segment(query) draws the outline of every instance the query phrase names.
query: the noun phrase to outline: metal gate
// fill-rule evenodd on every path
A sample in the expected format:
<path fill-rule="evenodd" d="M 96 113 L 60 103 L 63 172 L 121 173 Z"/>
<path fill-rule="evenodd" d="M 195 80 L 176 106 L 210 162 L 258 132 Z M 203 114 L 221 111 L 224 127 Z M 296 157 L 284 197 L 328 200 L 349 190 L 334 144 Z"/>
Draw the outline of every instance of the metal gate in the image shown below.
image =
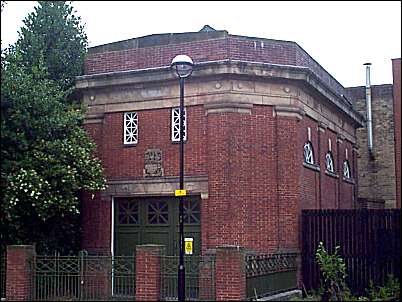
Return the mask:
<path fill-rule="evenodd" d="M 89 256 L 85 253 L 80 253 L 80 256 L 36 256 L 34 259 L 34 289 L 33 300 L 99 300 L 133 300 L 135 296 L 135 256 Z"/>
<path fill-rule="evenodd" d="M 185 288 L 186 300 L 211 301 L 215 300 L 215 256 L 184 256 L 185 268 Z M 179 256 L 161 256 L 161 291 L 160 296 L 161 300 L 178 300 L 177 294 L 178 288 L 178 270 Z"/>

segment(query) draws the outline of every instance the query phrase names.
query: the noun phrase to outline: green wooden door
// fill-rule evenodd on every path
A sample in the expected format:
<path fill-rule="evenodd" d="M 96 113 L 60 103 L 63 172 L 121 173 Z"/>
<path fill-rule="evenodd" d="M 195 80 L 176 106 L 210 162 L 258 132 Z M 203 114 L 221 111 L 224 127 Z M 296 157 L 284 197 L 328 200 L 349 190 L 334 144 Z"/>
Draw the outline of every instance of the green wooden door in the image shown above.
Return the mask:
<path fill-rule="evenodd" d="M 178 255 L 179 225 L 178 197 L 149 197 L 145 198 L 131 197 L 129 198 L 115 198 L 115 255 L 132 255 L 135 250 L 135 246 L 143 244 L 160 244 L 166 246 L 166 255 Z M 193 251 L 194 255 L 199 255 L 201 250 L 200 218 L 200 200 L 199 196 L 190 196 L 185 198 L 184 205 L 184 229 L 185 237 L 193 238 Z"/>

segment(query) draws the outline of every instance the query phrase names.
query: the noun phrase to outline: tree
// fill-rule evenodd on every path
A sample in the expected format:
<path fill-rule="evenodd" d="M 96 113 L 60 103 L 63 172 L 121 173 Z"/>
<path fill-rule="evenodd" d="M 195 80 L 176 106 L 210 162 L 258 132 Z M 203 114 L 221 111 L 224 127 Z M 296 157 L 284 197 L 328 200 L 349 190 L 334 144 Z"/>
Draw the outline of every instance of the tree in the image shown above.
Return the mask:
<path fill-rule="evenodd" d="M 64 1 L 38 1 L 39 5 L 35 7 L 35 11 L 29 14 L 24 20 L 24 25 L 19 33 L 19 38 L 16 43 L 21 53 L 21 58 L 25 66 L 37 66 L 42 55 L 50 78 L 58 82 L 61 88 L 71 93 L 74 82 L 75 76 L 83 74 L 84 58 L 88 44 L 86 35 L 80 17 L 75 15 L 75 12 L 70 4 Z"/>
<path fill-rule="evenodd" d="M 1 168 L 0 241 L 4 244 L 29 244 L 36 243 L 38 252 L 50 252 L 56 249 L 64 253 L 79 248 L 79 216 L 80 206 L 79 195 L 82 190 L 97 191 L 105 188 L 105 181 L 100 161 L 92 155 L 96 147 L 81 126 L 84 115 L 83 108 L 70 105 L 66 100 L 72 88 L 66 86 L 83 67 L 68 67 L 75 62 L 64 62 L 66 72 L 61 76 L 55 73 L 56 68 L 48 62 L 56 62 L 48 58 L 53 52 L 51 48 L 46 47 L 41 51 L 37 43 L 29 61 L 23 35 L 20 35 L 18 42 L 2 53 L 1 68 Z M 64 14 L 53 14 L 44 24 L 59 23 L 60 18 L 65 19 Z M 42 16 L 41 9 L 36 8 L 37 16 Z M 65 8 L 59 2 L 56 7 Z M 60 36 L 64 28 L 60 26 Z M 43 8 L 49 5 L 41 3 Z M 37 36 L 33 32 L 29 37 Z M 32 23 L 37 24 L 36 20 L 32 19 Z"/>

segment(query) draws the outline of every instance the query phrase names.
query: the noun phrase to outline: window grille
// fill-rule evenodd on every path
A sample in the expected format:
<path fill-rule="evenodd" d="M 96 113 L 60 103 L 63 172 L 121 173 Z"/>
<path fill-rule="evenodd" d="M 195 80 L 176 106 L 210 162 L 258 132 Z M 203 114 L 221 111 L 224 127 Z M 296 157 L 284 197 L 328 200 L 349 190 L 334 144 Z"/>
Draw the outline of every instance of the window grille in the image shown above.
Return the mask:
<path fill-rule="evenodd" d="M 165 201 L 157 201 L 153 202 L 149 202 L 148 205 L 148 223 L 151 224 L 168 224 L 169 222 L 169 216 L 168 203 Z"/>
<path fill-rule="evenodd" d="M 351 178 L 350 167 L 348 160 L 345 160 L 343 164 L 343 174 L 344 178 L 349 179 Z"/>
<path fill-rule="evenodd" d="M 312 143 L 310 142 L 306 142 L 304 146 L 304 160 L 305 162 L 310 164 L 314 164 L 313 151 Z"/>
<path fill-rule="evenodd" d="M 329 151 L 326 155 L 326 167 L 327 171 L 334 173 L 334 170 L 333 157 L 332 153 Z"/>
<path fill-rule="evenodd" d="M 180 142 L 180 108 L 173 108 L 172 111 L 172 141 L 175 142 Z M 186 109 L 184 109 L 184 113 L 183 118 L 184 118 L 183 122 L 184 126 L 183 133 L 183 140 L 186 141 L 187 139 L 187 126 Z"/>
<path fill-rule="evenodd" d="M 138 142 L 138 116 L 136 112 L 127 112 L 125 113 L 124 114 L 124 144 L 137 144 Z"/>

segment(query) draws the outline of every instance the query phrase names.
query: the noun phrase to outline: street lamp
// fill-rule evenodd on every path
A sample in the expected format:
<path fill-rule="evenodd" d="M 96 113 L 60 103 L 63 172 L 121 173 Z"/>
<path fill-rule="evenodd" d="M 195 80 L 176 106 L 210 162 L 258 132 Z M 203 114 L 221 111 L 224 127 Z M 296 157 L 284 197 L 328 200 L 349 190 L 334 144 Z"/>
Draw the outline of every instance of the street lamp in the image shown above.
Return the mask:
<path fill-rule="evenodd" d="M 176 73 L 179 79 L 180 89 L 180 187 L 180 191 L 184 190 L 184 131 L 183 133 L 184 125 L 184 80 L 191 75 L 193 68 L 193 61 L 189 56 L 185 55 L 178 55 L 171 61 L 171 67 Z M 183 195 L 185 194 L 180 194 L 179 199 L 179 256 L 178 279 L 178 301 L 185 301 L 185 278 L 184 255 L 184 230 L 183 211 L 184 213 L 183 204 Z"/>

